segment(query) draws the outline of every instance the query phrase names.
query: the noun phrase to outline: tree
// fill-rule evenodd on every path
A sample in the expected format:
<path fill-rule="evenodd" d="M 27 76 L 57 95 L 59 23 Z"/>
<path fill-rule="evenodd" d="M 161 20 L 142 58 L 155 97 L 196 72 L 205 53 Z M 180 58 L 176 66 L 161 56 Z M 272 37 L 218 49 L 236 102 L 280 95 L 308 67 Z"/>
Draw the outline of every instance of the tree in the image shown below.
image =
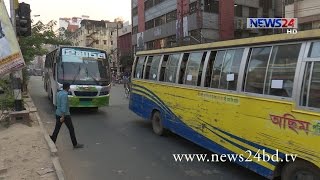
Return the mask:
<path fill-rule="evenodd" d="M 49 52 L 45 49 L 44 50 L 43 45 L 47 44 L 54 45 L 71 45 L 71 42 L 70 42 L 59 37 L 58 32 L 57 34 L 54 30 L 54 26 L 56 25 L 56 21 L 50 21 L 49 23 L 45 24 L 44 24 L 40 21 L 38 21 L 32 28 L 32 35 L 27 37 L 20 37 L 19 40 L 20 48 L 25 61 L 27 65 L 33 60 L 35 56 L 42 56 Z M 23 71 L 23 84 L 24 88 L 25 88 L 28 82 L 28 76 L 25 68 Z"/>
<path fill-rule="evenodd" d="M 35 56 L 41 56 L 46 54 L 47 50 L 43 48 L 43 45 L 47 44 L 56 45 L 71 45 L 71 43 L 70 42 L 58 37 L 57 33 L 55 33 L 53 29 L 56 24 L 56 21 L 50 21 L 49 23 L 45 24 L 44 24 L 40 21 L 38 21 L 32 28 L 32 35 L 28 37 L 20 37 L 19 42 L 22 53 L 24 59 L 27 64 L 34 59 Z"/>
<path fill-rule="evenodd" d="M 127 53 L 129 54 L 122 55 L 120 58 L 120 63 L 124 69 L 130 69 L 133 64 L 133 58 L 131 54 L 132 53 Z"/>

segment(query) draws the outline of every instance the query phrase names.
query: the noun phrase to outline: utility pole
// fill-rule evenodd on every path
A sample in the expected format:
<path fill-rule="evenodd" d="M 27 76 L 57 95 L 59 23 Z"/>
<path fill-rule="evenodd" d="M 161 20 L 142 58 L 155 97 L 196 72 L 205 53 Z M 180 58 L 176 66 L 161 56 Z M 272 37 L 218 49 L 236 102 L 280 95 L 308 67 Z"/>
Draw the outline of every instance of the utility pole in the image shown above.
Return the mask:
<path fill-rule="evenodd" d="M 20 70 L 18 71 L 14 71 L 16 72 L 11 73 L 10 78 L 11 76 L 12 82 L 13 90 L 15 102 L 14 103 L 15 107 L 15 111 L 21 111 L 23 110 L 22 101 L 22 93 L 21 91 L 22 87 L 21 83 L 22 79 L 22 71 Z M 16 21 L 15 4 L 15 0 L 10 0 L 10 9 L 11 19 L 14 31 L 16 34 Z"/>
<path fill-rule="evenodd" d="M 119 51 L 119 42 L 118 44 L 119 33 L 118 32 L 119 28 L 118 24 L 119 26 L 119 21 L 117 21 L 116 37 L 116 41 L 117 45 L 116 44 L 117 48 L 116 54 L 117 64 L 117 76 L 120 76 L 120 66 Z"/>

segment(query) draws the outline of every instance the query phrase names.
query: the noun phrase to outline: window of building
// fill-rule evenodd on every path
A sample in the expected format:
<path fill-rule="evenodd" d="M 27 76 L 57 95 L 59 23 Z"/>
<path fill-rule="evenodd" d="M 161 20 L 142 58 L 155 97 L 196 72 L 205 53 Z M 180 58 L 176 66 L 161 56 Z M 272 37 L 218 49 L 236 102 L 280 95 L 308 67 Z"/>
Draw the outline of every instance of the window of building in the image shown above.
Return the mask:
<path fill-rule="evenodd" d="M 164 15 L 159 17 L 158 17 L 154 19 L 155 27 L 159 26 L 163 24 L 165 24 L 166 20 L 166 16 Z"/>
<path fill-rule="evenodd" d="M 154 5 L 156 5 L 161 3 L 166 0 L 154 0 Z"/>
<path fill-rule="evenodd" d="M 169 58 L 165 72 L 165 77 L 164 81 L 167 82 L 175 83 L 176 81 L 176 76 L 178 68 L 179 61 L 180 55 L 181 54 L 173 54 L 169 56 Z"/>
<path fill-rule="evenodd" d="M 138 7 L 134 7 L 132 10 L 132 16 L 134 16 L 138 15 Z"/>
<path fill-rule="evenodd" d="M 166 16 L 167 23 L 173 21 L 175 21 L 177 18 L 177 12 L 175 9 L 174 11 L 167 13 Z"/>
<path fill-rule="evenodd" d="M 176 35 L 172 35 L 174 36 L 170 36 L 166 38 L 166 47 L 171 47 L 175 46 L 176 42 Z"/>
<path fill-rule="evenodd" d="M 146 42 L 146 46 L 147 50 L 151 50 L 155 48 L 155 41 L 148 41 L 150 42 Z"/>
<path fill-rule="evenodd" d="M 137 34 L 138 32 L 138 26 L 134 26 L 133 28 L 132 26 L 132 34 Z"/>
<path fill-rule="evenodd" d="M 285 5 L 293 4 L 295 0 L 285 0 Z"/>
<path fill-rule="evenodd" d="M 164 55 L 163 60 L 161 64 L 160 74 L 159 79 L 159 81 L 164 81 L 165 79 L 165 73 L 169 57 L 169 55 Z"/>
<path fill-rule="evenodd" d="M 308 107 L 316 108 L 320 108 L 320 62 L 308 62 L 306 67 L 303 84 L 302 88 L 303 92 L 302 90 L 300 105 Z"/>
<path fill-rule="evenodd" d="M 204 11 L 206 12 L 213 13 L 217 13 L 218 15 L 219 11 L 219 1 L 213 0 L 204 0 Z"/>
<path fill-rule="evenodd" d="M 249 17 L 252 18 L 258 17 L 258 9 L 257 8 L 249 7 Z"/>
<path fill-rule="evenodd" d="M 197 4 L 198 4 L 196 0 L 195 2 L 191 3 L 190 2 L 189 9 L 189 14 L 192 14 L 196 12 L 197 10 Z"/>
<path fill-rule="evenodd" d="M 157 80 L 158 76 L 159 66 L 161 60 L 161 56 L 154 56 L 153 59 L 151 66 L 149 77 L 150 80 Z"/>
<path fill-rule="evenodd" d="M 103 40 L 104 45 L 107 45 L 107 40 Z"/>
<path fill-rule="evenodd" d="M 145 6 L 145 11 L 149 9 L 154 6 L 154 4 L 153 0 L 148 0 L 144 2 Z"/>
<path fill-rule="evenodd" d="M 206 52 L 195 52 L 197 53 L 192 53 L 190 54 L 187 66 L 187 68 L 185 76 L 185 84 L 190 85 L 196 86 L 200 86 L 201 81 L 202 71 L 203 66 L 206 55 Z"/>
<path fill-rule="evenodd" d="M 311 30 L 312 28 L 312 22 L 309 22 L 305 23 L 299 24 L 299 30 L 303 30 L 301 31 L 306 30 Z"/>
<path fill-rule="evenodd" d="M 136 65 L 134 77 L 140 79 L 144 78 L 143 77 L 143 71 L 146 57 L 144 56 L 140 57 L 139 58 Z"/>
<path fill-rule="evenodd" d="M 234 7 L 234 10 L 235 16 L 240 17 L 244 16 L 243 15 L 243 6 L 242 5 L 238 5 Z"/>
<path fill-rule="evenodd" d="M 95 41 L 97 45 L 99 44 L 99 40 L 97 40 Z"/>
<path fill-rule="evenodd" d="M 313 58 L 320 57 L 320 41 L 318 42 L 313 42 L 311 45 L 308 57 Z"/>
<path fill-rule="evenodd" d="M 145 28 L 146 30 L 150 29 L 154 27 L 154 19 L 150 20 L 145 23 Z"/>

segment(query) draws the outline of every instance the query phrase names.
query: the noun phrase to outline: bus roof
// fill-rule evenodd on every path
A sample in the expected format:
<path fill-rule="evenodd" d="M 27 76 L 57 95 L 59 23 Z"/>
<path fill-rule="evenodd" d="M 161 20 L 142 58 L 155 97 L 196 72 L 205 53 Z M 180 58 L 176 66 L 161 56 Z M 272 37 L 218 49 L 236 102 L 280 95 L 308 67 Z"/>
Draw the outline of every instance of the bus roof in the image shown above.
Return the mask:
<path fill-rule="evenodd" d="M 301 31 L 296 34 L 277 34 L 273 35 L 261 36 L 249 38 L 237 39 L 233 40 L 221 41 L 210 43 L 194 45 L 176 47 L 172 48 L 161 49 L 137 52 L 137 55 L 161 54 L 166 53 L 170 53 L 184 51 L 192 51 L 206 49 L 214 49 L 232 47 L 236 47 L 249 45 L 268 44 L 273 43 L 286 42 L 304 40 L 311 40 L 320 39 L 320 30 L 319 29 L 315 30 Z"/>

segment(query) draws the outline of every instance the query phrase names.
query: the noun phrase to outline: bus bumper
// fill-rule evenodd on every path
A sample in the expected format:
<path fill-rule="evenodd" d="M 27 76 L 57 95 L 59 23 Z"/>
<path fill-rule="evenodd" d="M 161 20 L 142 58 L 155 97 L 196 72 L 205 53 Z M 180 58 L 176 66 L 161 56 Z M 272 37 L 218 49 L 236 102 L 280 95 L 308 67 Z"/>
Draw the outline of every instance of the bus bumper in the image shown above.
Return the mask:
<path fill-rule="evenodd" d="M 98 107 L 109 106 L 109 99 L 110 95 L 105 95 L 107 96 L 88 97 L 71 96 L 67 97 L 69 98 L 69 103 L 70 107 Z"/>

